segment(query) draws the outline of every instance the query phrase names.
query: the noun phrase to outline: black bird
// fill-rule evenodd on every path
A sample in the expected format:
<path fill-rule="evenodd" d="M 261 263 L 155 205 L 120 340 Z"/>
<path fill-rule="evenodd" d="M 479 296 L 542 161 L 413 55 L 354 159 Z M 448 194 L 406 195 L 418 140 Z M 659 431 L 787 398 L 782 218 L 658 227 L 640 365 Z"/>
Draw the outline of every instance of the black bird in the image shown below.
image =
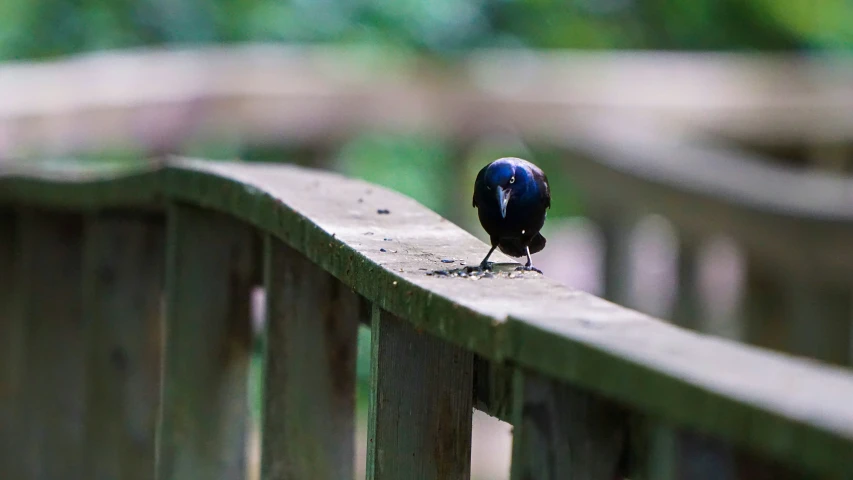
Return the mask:
<path fill-rule="evenodd" d="M 526 270 L 538 270 L 533 267 L 531 254 L 541 251 L 546 243 L 546 239 L 539 233 L 544 223 L 550 204 L 550 189 L 545 173 L 534 164 L 519 158 L 501 158 L 482 168 L 478 174 L 474 185 L 473 204 L 478 210 L 478 216 L 481 224 L 490 237 L 491 248 L 479 266 L 482 270 L 489 268 L 488 260 L 496 247 L 507 255 L 515 257 L 527 256 Z"/>

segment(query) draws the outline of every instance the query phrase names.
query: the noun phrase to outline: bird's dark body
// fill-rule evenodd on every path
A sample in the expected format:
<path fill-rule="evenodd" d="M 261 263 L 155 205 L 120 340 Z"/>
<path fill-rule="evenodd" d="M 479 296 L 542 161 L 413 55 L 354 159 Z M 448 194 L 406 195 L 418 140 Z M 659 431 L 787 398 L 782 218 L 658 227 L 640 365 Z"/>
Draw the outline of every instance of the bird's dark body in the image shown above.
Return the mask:
<path fill-rule="evenodd" d="M 473 204 L 478 210 L 478 216 L 481 224 L 490 237 L 492 246 L 513 257 L 522 257 L 528 254 L 541 251 L 546 243 L 545 238 L 539 233 L 544 224 L 547 210 L 550 206 L 550 188 L 544 172 L 530 162 L 516 158 L 503 158 L 493 162 L 481 169 L 477 176 L 474 187 Z M 509 195 L 504 216 L 496 191 L 502 188 Z"/>

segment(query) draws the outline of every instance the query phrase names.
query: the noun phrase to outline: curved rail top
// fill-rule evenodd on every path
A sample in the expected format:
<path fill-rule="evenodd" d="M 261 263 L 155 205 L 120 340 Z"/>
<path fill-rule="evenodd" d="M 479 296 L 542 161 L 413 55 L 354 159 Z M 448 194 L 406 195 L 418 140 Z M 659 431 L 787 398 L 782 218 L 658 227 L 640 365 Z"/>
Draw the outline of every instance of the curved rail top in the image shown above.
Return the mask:
<path fill-rule="evenodd" d="M 81 210 L 127 207 L 163 208 L 169 201 L 185 202 L 228 213 L 287 243 L 372 302 L 424 330 L 497 361 L 508 361 L 603 394 L 633 408 L 689 428 L 695 428 L 815 470 L 839 474 L 853 468 L 853 375 L 847 371 L 693 333 L 563 286 L 534 272 L 480 279 L 427 275 L 428 271 L 479 262 L 487 247 L 478 239 L 411 199 L 387 189 L 335 174 L 282 165 L 237 163 L 174 159 L 166 164 L 134 170 L 112 168 L 0 165 L 0 206 L 35 206 Z M 443 259 L 455 259 L 455 264 L 442 263 Z"/>
<path fill-rule="evenodd" d="M 674 223 L 684 237 L 695 239 L 717 234 L 729 235 L 748 251 L 750 257 L 794 277 L 847 284 L 853 269 L 853 252 L 849 247 L 853 239 L 853 179 L 846 176 L 780 166 L 761 156 L 738 150 L 706 138 L 691 138 L 685 133 L 610 118 L 590 123 L 586 129 L 556 140 L 561 149 L 572 157 L 563 163 L 563 174 L 584 181 L 579 186 L 593 205 L 613 215 L 661 214 Z"/>
<path fill-rule="evenodd" d="M 610 117 L 591 122 L 581 131 L 558 140 L 561 146 L 570 151 L 585 151 L 594 153 L 593 158 L 604 166 L 640 179 L 659 188 L 675 190 L 727 204 L 734 204 L 761 214 L 801 218 L 805 220 L 847 222 L 853 221 L 853 179 L 834 173 L 780 166 L 757 154 L 727 146 L 718 141 L 679 131 L 658 126 L 653 128 L 634 122 L 627 122 Z"/>

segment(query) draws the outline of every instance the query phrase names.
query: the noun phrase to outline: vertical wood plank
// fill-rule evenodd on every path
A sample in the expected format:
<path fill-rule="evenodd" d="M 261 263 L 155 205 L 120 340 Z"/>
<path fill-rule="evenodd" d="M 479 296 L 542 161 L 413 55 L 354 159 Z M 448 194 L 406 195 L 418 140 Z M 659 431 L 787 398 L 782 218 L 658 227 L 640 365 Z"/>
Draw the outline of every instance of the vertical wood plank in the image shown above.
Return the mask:
<path fill-rule="evenodd" d="M 821 284 L 790 278 L 785 280 L 788 288 L 786 299 L 786 314 L 790 328 L 790 337 L 787 342 L 787 350 L 793 353 L 840 365 L 848 365 L 850 361 L 851 335 L 851 321 L 853 321 L 853 282 L 849 285 Z"/>
<path fill-rule="evenodd" d="M 657 422 L 648 426 L 644 433 L 648 436 L 646 445 L 648 456 L 646 463 L 645 476 L 641 477 L 650 480 L 675 480 L 677 476 L 677 468 L 678 452 L 677 447 L 678 437 L 676 432 L 671 426 Z"/>
<path fill-rule="evenodd" d="M 253 260 L 251 256 L 252 232 L 248 227 L 226 216 L 184 205 L 172 205 L 169 209 L 167 236 L 165 351 L 161 406 L 157 444 L 157 478 L 161 480 L 220 479 L 240 479 L 246 476 L 247 392 L 250 338 L 250 296 Z"/>
<path fill-rule="evenodd" d="M 372 321 L 371 394 L 369 410 L 367 476 L 369 480 L 447 480 L 470 479 L 470 474 L 473 368 L 473 354 L 439 339 L 418 331 L 400 319 L 374 306 Z"/>
<path fill-rule="evenodd" d="M 529 372 L 517 369 L 514 382 L 515 386 L 514 431 L 511 476 L 511 480 L 613 480 L 622 478 L 629 431 L 629 417 L 624 410 L 605 399 Z"/>
<path fill-rule="evenodd" d="M 154 446 L 156 419 L 160 393 L 161 327 L 161 304 L 165 259 L 165 229 L 162 219 L 123 212 L 93 216 L 86 224 L 84 279 L 85 312 L 88 319 L 87 401 L 85 479 L 113 479 L 141 480 L 154 478 Z"/>
<path fill-rule="evenodd" d="M 27 463 L 29 470 L 27 477 L 34 479 L 83 479 L 84 399 L 84 373 L 84 319 L 82 311 L 82 295 L 83 221 L 80 215 L 52 213 L 40 211 L 24 211 L 20 218 L 20 226 L 22 312 L 25 323 L 25 351 L 26 365 L 24 393 L 27 436 L 21 443 L 25 451 L 15 450 Z"/>
<path fill-rule="evenodd" d="M 611 214 L 603 213 L 597 217 L 605 246 L 602 271 L 604 279 L 604 298 L 612 302 L 627 306 L 631 305 L 629 278 L 631 265 L 631 243 L 633 231 L 633 223 L 620 214 L 611 212 Z"/>
<path fill-rule="evenodd" d="M 680 239 L 677 265 L 678 279 L 678 285 L 672 318 L 676 324 L 683 327 L 699 331 L 703 331 L 704 323 L 701 315 L 703 310 L 701 306 L 702 302 L 699 284 L 699 243 L 692 239 L 686 238 L 682 235 Z"/>
<path fill-rule="evenodd" d="M 713 480 L 733 480 L 737 478 L 734 450 L 723 443 L 707 436 L 694 432 L 679 430 L 676 434 L 677 443 L 676 447 L 677 455 L 677 461 L 676 470 L 678 479 Z"/>
<path fill-rule="evenodd" d="M 267 350 L 265 368 L 263 415 L 262 476 L 264 480 L 304 479 L 327 480 L 350 479 L 354 477 L 355 433 L 355 388 L 357 336 L 361 298 L 349 288 L 279 240 L 268 236 L 265 245 L 265 279 L 267 306 Z"/>
<path fill-rule="evenodd" d="M 630 419 L 630 425 L 624 478 L 635 480 L 675 480 L 677 463 L 677 438 L 675 429 L 670 425 L 655 418 L 632 412 Z"/>
<path fill-rule="evenodd" d="M 765 265 L 757 265 L 753 262 L 749 265 L 745 303 L 746 339 L 748 343 L 841 365 L 849 365 L 853 327 L 853 289 L 848 285 L 828 284 L 809 279 L 787 277 L 772 271 Z"/>
<path fill-rule="evenodd" d="M 21 434 L 20 410 L 22 406 L 23 357 L 24 325 L 17 305 L 20 272 L 17 268 L 17 227 L 16 216 L 10 211 L 1 211 L 0 216 L 0 478 L 22 478 L 20 450 Z"/>
<path fill-rule="evenodd" d="M 782 346 L 787 343 L 789 336 L 785 310 L 786 294 L 783 279 L 774 274 L 766 267 L 748 259 L 745 290 L 743 303 L 744 324 L 742 329 L 745 343 L 778 350 L 785 350 Z"/>
<path fill-rule="evenodd" d="M 512 422 L 513 394 L 513 379 L 514 369 L 508 365 L 475 355 L 474 360 L 474 388 L 473 395 L 475 408 L 494 417 L 507 422 Z"/>

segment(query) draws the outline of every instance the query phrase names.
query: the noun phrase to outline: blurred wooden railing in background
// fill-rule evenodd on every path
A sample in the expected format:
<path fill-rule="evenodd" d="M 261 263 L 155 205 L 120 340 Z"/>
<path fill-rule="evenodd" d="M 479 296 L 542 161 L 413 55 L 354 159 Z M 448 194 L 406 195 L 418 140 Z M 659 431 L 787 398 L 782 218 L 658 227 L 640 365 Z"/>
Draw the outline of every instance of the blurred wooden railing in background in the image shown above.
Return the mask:
<path fill-rule="evenodd" d="M 449 257 L 475 264 L 487 245 L 409 198 L 366 182 L 291 166 L 176 159 L 142 169 L 31 162 L 0 164 L 0 353 L 0 477 L 17 479 L 190 478 L 240 479 L 245 476 L 250 290 L 263 284 L 267 300 L 267 359 L 263 407 L 262 476 L 266 479 L 301 478 L 338 479 L 353 477 L 356 328 L 363 321 L 372 330 L 368 472 L 370 479 L 465 479 L 469 473 L 472 408 L 484 410 L 514 424 L 513 479 L 713 478 L 728 479 L 847 478 L 853 467 L 853 375 L 848 371 L 687 331 L 561 285 L 538 274 L 515 272 L 510 262 L 488 278 L 430 275 Z M 688 433 L 706 439 L 687 448 Z"/>
<path fill-rule="evenodd" d="M 654 52 L 538 52 L 522 50 L 488 50 L 473 52 L 454 64 L 439 64 L 381 49 L 265 45 L 186 50 L 146 50 L 99 53 L 47 62 L 7 64 L 0 67 L 0 156 L 15 156 L 31 151 L 47 154 L 102 149 L 107 146 L 176 150 L 191 137 L 238 138 L 248 143 L 329 142 L 365 129 L 438 132 L 450 138 L 473 136 L 509 129 L 521 135 L 558 137 L 591 118 L 622 118 L 648 126 L 665 126 L 685 135 L 708 134 L 757 146 L 804 147 L 802 157 L 818 164 L 834 163 L 827 158 L 849 157 L 853 127 L 853 59 L 845 56 L 802 56 L 788 55 Z"/>
<path fill-rule="evenodd" d="M 647 214 L 661 214 L 673 224 L 679 241 L 677 293 L 671 317 L 682 325 L 701 330 L 708 329 L 708 300 L 700 294 L 697 280 L 699 252 L 704 242 L 720 234 L 734 240 L 741 249 L 747 270 L 740 312 L 740 331 L 733 338 L 842 365 L 853 363 L 851 346 L 853 307 L 853 177 L 815 169 L 801 169 L 775 164 L 771 158 L 711 139 L 687 140 L 660 128 L 649 128 L 613 120 L 591 126 L 579 134 L 568 135 L 558 143 L 565 156 L 564 172 L 577 180 L 604 234 L 606 246 L 607 297 L 623 304 L 628 302 L 624 271 L 628 269 L 625 237 L 635 221 Z"/>
<path fill-rule="evenodd" d="M 843 56 L 806 57 L 789 55 L 632 52 L 605 53 L 502 51 L 476 51 L 458 63 L 441 65 L 380 50 L 256 45 L 241 47 L 178 51 L 142 51 L 93 54 L 54 62 L 13 64 L 0 67 L 0 158 L 70 154 L 125 147 L 153 157 L 181 151 L 188 143 L 221 138 L 247 145 L 298 145 L 309 158 L 290 159 L 321 166 L 345 140 L 363 131 L 430 132 L 446 136 L 463 156 L 479 139 L 494 133 L 519 135 L 534 149 L 557 147 L 565 159 L 558 167 L 582 190 L 589 215 L 602 227 L 605 241 L 605 297 L 625 304 L 626 238 L 638 216 L 659 212 L 675 224 L 680 244 L 678 292 L 671 318 L 704 331 L 702 300 L 696 291 L 696 255 L 709 235 L 725 234 L 741 247 L 747 268 L 741 324 L 736 338 L 841 364 L 851 362 L 851 218 L 853 195 L 850 179 L 833 177 L 850 170 L 853 159 L 853 60 Z"/>

